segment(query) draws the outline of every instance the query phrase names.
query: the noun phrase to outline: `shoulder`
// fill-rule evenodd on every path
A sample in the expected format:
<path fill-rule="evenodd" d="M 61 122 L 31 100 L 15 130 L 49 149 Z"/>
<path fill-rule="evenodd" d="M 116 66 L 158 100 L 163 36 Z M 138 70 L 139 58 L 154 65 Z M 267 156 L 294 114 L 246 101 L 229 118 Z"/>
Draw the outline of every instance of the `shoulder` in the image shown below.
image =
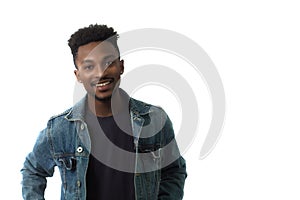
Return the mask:
<path fill-rule="evenodd" d="M 58 114 L 54 115 L 50 117 L 49 121 L 61 118 L 64 118 L 72 111 L 73 107 L 72 107 L 70 108 L 69 108 L 62 112 Z"/>
<path fill-rule="evenodd" d="M 171 123 L 170 119 L 168 115 L 165 111 L 161 106 L 154 105 L 132 98 L 130 100 L 130 108 L 132 115 L 133 113 L 133 118 L 138 117 L 138 118 L 142 118 L 145 120 L 145 124 L 147 125 L 150 123 L 153 125 L 160 125 L 158 126 L 166 125 L 170 125 Z"/>
<path fill-rule="evenodd" d="M 132 98 L 130 98 L 129 104 L 130 110 L 141 115 L 147 114 L 153 112 L 153 111 L 160 112 L 165 112 L 162 107 L 155 105 L 150 104 L 143 101 Z"/>
<path fill-rule="evenodd" d="M 69 108 L 62 112 L 58 114 L 54 115 L 50 117 L 47 123 L 47 127 L 51 129 L 59 128 L 59 127 L 61 128 L 65 126 L 69 126 L 66 124 L 69 124 L 69 120 L 67 118 L 68 115 L 72 112 L 73 108 L 74 107 L 70 108 Z"/>
<path fill-rule="evenodd" d="M 70 121 L 83 120 L 85 113 L 86 101 L 87 97 L 86 96 L 83 98 L 78 102 L 72 106 L 73 107 L 67 109 L 61 113 L 53 116 L 48 120 L 50 121 L 54 121 L 58 120 L 65 121 Z"/>

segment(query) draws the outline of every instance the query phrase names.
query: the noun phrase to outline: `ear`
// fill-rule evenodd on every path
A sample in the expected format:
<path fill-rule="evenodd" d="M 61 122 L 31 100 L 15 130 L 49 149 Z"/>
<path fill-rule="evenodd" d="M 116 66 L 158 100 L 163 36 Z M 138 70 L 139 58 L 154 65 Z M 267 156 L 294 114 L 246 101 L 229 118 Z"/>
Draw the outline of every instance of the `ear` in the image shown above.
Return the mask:
<path fill-rule="evenodd" d="M 75 68 L 74 73 L 78 82 L 81 82 L 79 70 L 78 72 L 78 69 L 76 69 Z"/>
<path fill-rule="evenodd" d="M 124 60 L 120 60 L 120 69 L 122 75 L 124 71 Z"/>

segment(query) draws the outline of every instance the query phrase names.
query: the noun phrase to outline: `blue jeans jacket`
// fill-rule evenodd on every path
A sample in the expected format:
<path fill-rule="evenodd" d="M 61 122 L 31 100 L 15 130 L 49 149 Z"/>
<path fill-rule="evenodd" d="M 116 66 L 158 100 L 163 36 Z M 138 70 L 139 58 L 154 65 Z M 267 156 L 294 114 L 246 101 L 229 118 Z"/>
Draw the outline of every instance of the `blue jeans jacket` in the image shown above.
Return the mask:
<path fill-rule="evenodd" d="M 46 188 L 46 178 L 53 176 L 55 165 L 59 168 L 62 183 L 61 188 L 61 199 L 70 200 L 86 200 L 86 189 L 85 185 L 86 175 L 89 159 L 91 143 L 87 126 L 84 120 L 85 107 L 87 98 L 85 97 L 75 105 L 61 114 L 53 117 L 49 120 L 46 128 L 42 130 L 38 137 L 32 152 L 28 154 L 25 160 L 24 165 L 21 171 L 23 176 L 22 185 L 22 194 L 24 199 L 29 200 L 40 200 L 44 199 L 44 192 Z M 131 122 L 136 152 L 135 154 L 136 159 L 134 177 L 134 183 L 136 196 L 136 200 L 178 200 L 183 198 L 183 189 L 185 180 L 187 175 L 186 172 L 185 160 L 181 157 L 174 138 L 174 134 L 171 122 L 166 114 L 161 108 L 150 105 L 134 99 L 130 98 L 129 106 Z M 157 133 L 153 133 L 153 129 L 157 129 Z"/>

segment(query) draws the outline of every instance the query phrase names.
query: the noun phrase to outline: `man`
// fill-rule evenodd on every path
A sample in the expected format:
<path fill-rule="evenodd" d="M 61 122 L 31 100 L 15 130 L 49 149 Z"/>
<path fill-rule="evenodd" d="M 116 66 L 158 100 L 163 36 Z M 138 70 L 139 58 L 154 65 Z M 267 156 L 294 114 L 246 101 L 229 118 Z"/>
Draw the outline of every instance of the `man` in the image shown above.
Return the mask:
<path fill-rule="evenodd" d="M 51 177 L 54 172 L 54 167 L 58 166 L 62 180 L 61 191 L 61 199 L 74 200 L 74 199 L 103 200 L 175 200 L 183 198 L 183 189 L 186 176 L 185 160 L 181 156 L 175 141 L 171 121 L 162 109 L 131 98 L 120 87 L 120 78 L 124 71 L 124 61 L 120 59 L 120 54 L 117 42 L 118 35 L 113 28 L 98 24 L 80 29 L 71 36 L 69 43 L 73 56 L 75 67 L 75 75 L 78 81 L 82 83 L 87 93 L 85 97 L 71 108 L 59 115 L 50 118 L 46 127 L 39 135 L 32 152 L 27 156 L 21 171 L 23 175 L 22 188 L 23 198 L 33 200 L 44 199 L 44 192 L 46 188 L 46 177 Z"/>

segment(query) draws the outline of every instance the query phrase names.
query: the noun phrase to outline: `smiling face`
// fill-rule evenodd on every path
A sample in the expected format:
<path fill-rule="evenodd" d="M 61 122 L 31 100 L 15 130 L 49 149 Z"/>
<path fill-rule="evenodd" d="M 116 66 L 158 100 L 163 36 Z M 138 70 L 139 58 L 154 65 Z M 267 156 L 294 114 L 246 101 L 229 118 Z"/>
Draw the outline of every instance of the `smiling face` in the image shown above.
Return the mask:
<path fill-rule="evenodd" d="M 123 72 L 124 68 L 123 64 L 123 60 L 119 60 L 119 53 L 110 42 L 104 41 L 102 42 L 92 42 L 85 45 L 79 47 L 77 56 L 75 61 L 77 68 L 74 72 L 79 82 L 83 83 L 85 89 L 90 97 L 97 99 L 95 100 L 103 101 L 111 98 L 114 89 L 119 88 L 120 76 Z"/>

